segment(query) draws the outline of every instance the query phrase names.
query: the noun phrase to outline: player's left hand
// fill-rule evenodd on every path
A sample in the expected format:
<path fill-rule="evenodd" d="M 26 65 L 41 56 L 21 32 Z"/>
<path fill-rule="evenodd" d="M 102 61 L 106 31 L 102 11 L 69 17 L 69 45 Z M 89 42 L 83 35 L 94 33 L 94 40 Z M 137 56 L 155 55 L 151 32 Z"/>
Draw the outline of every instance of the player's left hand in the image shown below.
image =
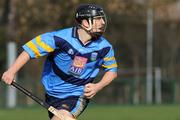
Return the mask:
<path fill-rule="evenodd" d="M 84 96 L 88 99 L 90 99 L 94 97 L 99 90 L 99 88 L 97 84 L 91 83 L 89 83 L 85 85 L 84 92 Z"/>

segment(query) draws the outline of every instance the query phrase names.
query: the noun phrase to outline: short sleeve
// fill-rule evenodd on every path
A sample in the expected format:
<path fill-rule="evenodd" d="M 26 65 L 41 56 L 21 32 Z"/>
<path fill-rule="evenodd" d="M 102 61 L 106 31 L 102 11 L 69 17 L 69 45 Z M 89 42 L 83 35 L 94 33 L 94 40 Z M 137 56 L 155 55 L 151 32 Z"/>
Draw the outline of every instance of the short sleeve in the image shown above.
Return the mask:
<path fill-rule="evenodd" d="M 48 54 L 49 53 L 54 51 L 55 47 L 55 43 L 53 38 L 53 34 L 51 33 L 46 33 L 41 35 L 40 35 L 31 40 L 24 45 L 22 46 L 25 51 L 29 54 L 31 58 L 37 58 Z"/>
<path fill-rule="evenodd" d="M 117 64 L 116 60 L 114 56 L 114 51 L 112 47 L 111 47 L 107 54 L 106 55 L 103 59 L 102 67 L 103 67 L 105 71 L 117 72 Z"/>

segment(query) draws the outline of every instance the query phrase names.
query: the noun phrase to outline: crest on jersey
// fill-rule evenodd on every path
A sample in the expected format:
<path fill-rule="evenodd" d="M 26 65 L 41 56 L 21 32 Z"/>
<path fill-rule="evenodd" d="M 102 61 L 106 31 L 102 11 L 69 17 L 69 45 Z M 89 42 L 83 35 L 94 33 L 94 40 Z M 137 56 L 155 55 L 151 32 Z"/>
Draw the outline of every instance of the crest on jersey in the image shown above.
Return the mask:
<path fill-rule="evenodd" d="M 85 67 L 87 62 L 87 58 L 86 58 L 79 56 L 75 56 L 72 64 L 70 67 L 69 72 L 70 73 L 77 76 L 80 76 L 83 71 Z"/>
<path fill-rule="evenodd" d="M 91 52 L 91 59 L 90 57 L 91 61 L 95 61 L 97 58 L 98 53 L 97 52 L 93 52 L 92 54 Z"/>

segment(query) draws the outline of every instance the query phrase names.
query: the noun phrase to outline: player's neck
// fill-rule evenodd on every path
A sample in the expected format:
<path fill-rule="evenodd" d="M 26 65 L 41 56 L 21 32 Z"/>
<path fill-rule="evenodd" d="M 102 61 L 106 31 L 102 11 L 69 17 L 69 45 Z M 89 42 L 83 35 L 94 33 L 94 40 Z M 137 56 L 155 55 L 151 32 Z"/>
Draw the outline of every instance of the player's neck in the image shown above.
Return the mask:
<path fill-rule="evenodd" d="M 92 37 L 84 30 L 82 29 L 78 29 L 77 32 L 79 36 L 80 41 L 85 45 L 90 42 Z"/>

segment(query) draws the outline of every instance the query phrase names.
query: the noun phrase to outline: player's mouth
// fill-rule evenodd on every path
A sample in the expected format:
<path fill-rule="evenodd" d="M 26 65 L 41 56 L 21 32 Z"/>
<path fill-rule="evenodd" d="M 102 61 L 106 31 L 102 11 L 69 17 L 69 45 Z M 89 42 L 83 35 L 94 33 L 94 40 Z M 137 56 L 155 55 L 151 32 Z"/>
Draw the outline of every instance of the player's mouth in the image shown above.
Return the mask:
<path fill-rule="evenodd" d="M 105 29 L 105 27 L 101 27 L 97 29 L 100 30 L 102 33 Z"/>

